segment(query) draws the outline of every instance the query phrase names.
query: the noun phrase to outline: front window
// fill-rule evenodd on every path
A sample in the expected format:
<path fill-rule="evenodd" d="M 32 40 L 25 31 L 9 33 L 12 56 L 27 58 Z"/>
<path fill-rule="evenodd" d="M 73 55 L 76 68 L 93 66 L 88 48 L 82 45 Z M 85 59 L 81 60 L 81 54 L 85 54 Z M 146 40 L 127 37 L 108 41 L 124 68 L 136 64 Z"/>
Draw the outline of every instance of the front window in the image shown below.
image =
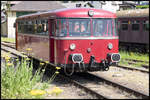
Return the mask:
<path fill-rule="evenodd" d="M 91 36 L 90 25 L 90 19 L 69 19 L 69 36 Z"/>
<path fill-rule="evenodd" d="M 116 36 L 117 34 L 116 33 L 116 29 L 115 20 L 113 19 L 104 19 L 100 18 L 102 19 L 93 19 L 93 23 L 92 21 L 93 27 L 93 35 L 96 36 Z"/>

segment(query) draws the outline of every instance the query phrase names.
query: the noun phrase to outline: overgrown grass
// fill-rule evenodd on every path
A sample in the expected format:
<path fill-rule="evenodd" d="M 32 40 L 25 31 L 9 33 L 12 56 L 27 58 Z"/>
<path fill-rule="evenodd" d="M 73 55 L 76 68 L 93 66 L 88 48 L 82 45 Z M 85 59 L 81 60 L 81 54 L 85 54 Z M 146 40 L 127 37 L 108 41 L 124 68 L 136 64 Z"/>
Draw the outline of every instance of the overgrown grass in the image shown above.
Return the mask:
<path fill-rule="evenodd" d="M 118 63 L 125 65 L 129 65 L 128 62 L 130 62 L 125 59 L 127 59 L 140 60 L 149 62 L 149 54 L 147 53 L 148 54 L 144 54 L 136 52 L 131 52 L 123 51 L 119 51 L 119 52 L 121 56 L 121 61 Z M 133 64 L 133 66 L 141 66 L 143 64 L 148 64 L 145 62 L 135 62 L 137 63 Z"/>
<path fill-rule="evenodd" d="M 15 43 L 15 39 L 13 38 L 1 37 L 1 41 L 4 42 L 8 42 Z"/>
<path fill-rule="evenodd" d="M 148 54 L 143 54 L 136 52 L 137 53 L 133 52 L 121 51 L 119 51 L 120 54 L 122 59 L 132 59 L 136 60 L 149 61 L 149 54 L 147 53 Z"/>
<path fill-rule="evenodd" d="M 47 95 L 45 89 L 48 88 L 50 81 L 51 83 L 59 72 L 58 73 L 58 69 L 54 74 L 53 77 L 47 82 L 45 82 L 41 83 L 42 79 L 45 70 L 44 68 L 41 72 L 40 69 L 36 71 L 36 72 L 33 76 L 32 70 L 33 72 L 33 68 L 32 64 L 29 67 L 29 58 L 25 57 L 25 59 L 21 61 L 21 63 L 20 64 L 17 58 L 17 64 L 15 67 L 10 57 L 6 55 L 5 57 L 3 56 L 6 61 L 6 64 L 5 69 L 1 74 L 1 95 L 2 99 L 22 99 L 27 98 L 25 99 L 34 98 L 39 99 L 44 98 L 45 95 Z M 57 92 L 57 94 L 61 93 L 63 91 L 59 89 L 57 87 L 57 90 L 53 92 Z M 32 63 L 32 61 L 30 62 Z M 57 91 L 59 90 L 59 92 Z M 52 91 L 51 93 L 53 93 Z"/>

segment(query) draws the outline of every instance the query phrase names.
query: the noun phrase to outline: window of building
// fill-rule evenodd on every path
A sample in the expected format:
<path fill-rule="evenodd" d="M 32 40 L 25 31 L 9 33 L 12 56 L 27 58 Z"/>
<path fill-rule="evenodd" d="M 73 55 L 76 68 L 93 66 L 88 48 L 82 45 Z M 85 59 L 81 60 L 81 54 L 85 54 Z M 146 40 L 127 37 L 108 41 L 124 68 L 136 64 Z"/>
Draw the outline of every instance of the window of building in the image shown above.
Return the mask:
<path fill-rule="evenodd" d="M 140 27 L 139 22 L 141 21 L 132 21 L 132 30 L 134 31 L 138 31 Z"/>

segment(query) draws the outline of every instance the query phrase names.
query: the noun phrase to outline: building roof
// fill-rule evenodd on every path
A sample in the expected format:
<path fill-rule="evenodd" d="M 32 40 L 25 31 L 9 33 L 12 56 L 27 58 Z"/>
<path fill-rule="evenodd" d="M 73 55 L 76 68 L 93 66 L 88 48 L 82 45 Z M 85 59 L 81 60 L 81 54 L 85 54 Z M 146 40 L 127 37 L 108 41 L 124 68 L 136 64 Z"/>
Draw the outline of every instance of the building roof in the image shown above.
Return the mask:
<path fill-rule="evenodd" d="M 148 17 L 149 15 L 149 8 L 147 9 L 139 9 L 127 10 L 117 11 L 116 15 L 118 15 L 116 16 L 120 18 L 127 17 Z"/>
<path fill-rule="evenodd" d="M 57 9 L 63 8 L 67 8 L 60 3 L 61 2 L 55 1 L 23 1 L 11 7 L 11 11 L 45 11 Z"/>

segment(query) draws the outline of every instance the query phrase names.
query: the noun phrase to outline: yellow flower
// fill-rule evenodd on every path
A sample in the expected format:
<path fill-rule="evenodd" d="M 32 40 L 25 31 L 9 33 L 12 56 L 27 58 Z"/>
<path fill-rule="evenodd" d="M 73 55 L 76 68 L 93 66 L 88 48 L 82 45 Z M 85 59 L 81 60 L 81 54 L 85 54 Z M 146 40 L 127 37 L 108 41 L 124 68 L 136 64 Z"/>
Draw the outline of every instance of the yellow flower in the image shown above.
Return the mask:
<path fill-rule="evenodd" d="M 33 50 L 30 48 L 25 49 L 28 51 L 29 51 Z"/>
<path fill-rule="evenodd" d="M 45 91 L 41 90 L 31 90 L 30 93 L 32 95 L 42 95 L 46 93 Z"/>
<path fill-rule="evenodd" d="M 45 64 L 41 62 L 40 65 L 44 65 Z"/>
<path fill-rule="evenodd" d="M 27 54 L 25 52 L 21 52 L 23 54 Z"/>
<path fill-rule="evenodd" d="M 25 58 L 27 58 L 27 56 L 25 55 L 22 56 Z"/>
<path fill-rule="evenodd" d="M 7 66 L 12 66 L 14 64 L 11 63 L 7 63 Z"/>
<path fill-rule="evenodd" d="M 61 67 L 56 67 L 57 70 L 61 69 Z"/>
<path fill-rule="evenodd" d="M 17 61 L 19 61 L 18 57 L 16 60 Z"/>
<path fill-rule="evenodd" d="M 30 60 L 30 58 L 26 58 L 26 60 Z"/>
<path fill-rule="evenodd" d="M 50 61 L 46 61 L 44 62 L 48 64 L 49 62 Z"/>
<path fill-rule="evenodd" d="M 40 61 L 43 61 L 42 57 L 41 59 L 40 57 Z"/>
<path fill-rule="evenodd" d="M 59 72 L 57 71 L 54 73 L 59 74 Z"/>
<path fill-rule="evenodd" d="M 10 57 L 8 56 L 5 57 L 6 60 L 10 60 Z"/>
<path fill-rule="evenodd" d="M 58 95 L 59 94 L 63 92 L 63 90 L 58 87 L 54 87 L 52 91 L 51 93 L 50 91 L 50 93 Z"/>

